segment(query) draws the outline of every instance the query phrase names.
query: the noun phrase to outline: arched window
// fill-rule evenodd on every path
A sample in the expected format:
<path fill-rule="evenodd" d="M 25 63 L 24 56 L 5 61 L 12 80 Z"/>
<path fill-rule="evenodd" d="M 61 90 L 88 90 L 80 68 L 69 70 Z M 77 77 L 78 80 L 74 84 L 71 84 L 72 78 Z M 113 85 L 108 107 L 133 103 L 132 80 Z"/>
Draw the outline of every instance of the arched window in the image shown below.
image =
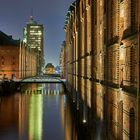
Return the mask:
<path fill-rule="evenodd" d="M 135 0 L 131 0 L 131 30 L 134 31 L 135 30 L 135 26 L 136 18 L 135 20 L 136 16 L 135 14 L 137 14 L 135 12 L 136 8 L 135 3 L 136 5 L 136 1 Z"/>
<path fill-rule="evenodd" d="M 135 115 L 134 108 L 132 108 L 130 109 L 130 113 L 129 126 L 130 140 L 135 140 Z"/>
<path fill-rule="evenodd" d="M 133 86 L 134 86 L 135 78 L 135 60 L 136 56 L 134 55 L 136 55 L 135 51 L 135 47 L 133 45 L 130 50 L 130 85 Z"/>

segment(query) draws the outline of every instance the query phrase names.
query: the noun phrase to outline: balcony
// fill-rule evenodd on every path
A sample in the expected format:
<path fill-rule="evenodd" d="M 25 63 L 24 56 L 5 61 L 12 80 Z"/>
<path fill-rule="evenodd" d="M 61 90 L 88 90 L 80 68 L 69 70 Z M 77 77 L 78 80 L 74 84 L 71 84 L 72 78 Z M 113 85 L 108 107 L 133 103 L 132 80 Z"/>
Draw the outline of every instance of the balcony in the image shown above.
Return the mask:
<path fill-rule="evenodd" d="M 137 88 L 133 86 L 129 86 L 123 85 L 124 86 L 121 85 L 122 90 L 128 93 L 132 94 L 136 96 L 137 92 Z"/>
<path fill-rule="evenodd" d="M 137 29 L 136 27 L 131 26 L 129 27 L 128 28 L 124 30 L 122 38 L 122 40 L 134 35 L 135 34 L 136 34 L 138 30 Z"/>

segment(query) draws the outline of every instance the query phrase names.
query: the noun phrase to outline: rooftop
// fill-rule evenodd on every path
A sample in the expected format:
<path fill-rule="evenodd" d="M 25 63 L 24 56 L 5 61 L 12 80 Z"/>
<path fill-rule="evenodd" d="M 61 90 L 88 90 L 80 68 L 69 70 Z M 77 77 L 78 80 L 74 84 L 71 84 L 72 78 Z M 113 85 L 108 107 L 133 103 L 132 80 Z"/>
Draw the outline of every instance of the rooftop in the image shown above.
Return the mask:
<path fill-rule="evenodd" d="M 18 46 L 20 44 L 20 40 L 14 40 L 10 34 L 10 36 L 1 31 L 0 32 L 0 45 L 9 45 Z"/>

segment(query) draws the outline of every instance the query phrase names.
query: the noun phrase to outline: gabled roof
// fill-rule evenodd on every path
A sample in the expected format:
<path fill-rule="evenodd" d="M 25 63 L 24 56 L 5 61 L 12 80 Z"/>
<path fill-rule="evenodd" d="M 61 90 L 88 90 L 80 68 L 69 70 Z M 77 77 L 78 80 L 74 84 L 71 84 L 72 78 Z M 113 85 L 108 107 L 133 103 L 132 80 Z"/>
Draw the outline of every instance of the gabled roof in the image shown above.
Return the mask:
<path fill-rule="evenodd" d="M 70 6 L 67 12 L 65 23 L 64 29 L 66 29 L 67 24 L 70 16 L 70 13 L 75 10 L 75 6 L 79 4 L 78 3 L 81 1 L 79 0 L 75 0 Z"/>
<path fill-rule="evenodd" d="M 19 46 L 20 42 L 20 40 L 15 40 L 11 37 L 13 36 L 9 36 L 4 33 L 5 32 L 0 31 L 0 45 L 6 45 Z"/>

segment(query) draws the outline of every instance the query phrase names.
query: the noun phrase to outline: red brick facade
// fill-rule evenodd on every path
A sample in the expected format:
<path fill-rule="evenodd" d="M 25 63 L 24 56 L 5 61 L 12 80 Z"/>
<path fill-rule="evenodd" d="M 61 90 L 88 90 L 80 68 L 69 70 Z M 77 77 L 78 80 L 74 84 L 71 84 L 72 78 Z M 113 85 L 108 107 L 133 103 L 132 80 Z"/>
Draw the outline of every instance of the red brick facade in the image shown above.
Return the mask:
<path fill-rule="evenodd" d="M 13 40 L 13 39 L 2 32 L 0 32 L 0 79 L 6 78 L 11 79 L 15 78 L 17 79 L 21 79 L 26 77 L 35 76 L 37 73 L 37 57 L 36 53 L 32 52 L 27 46 L 28 45 L 24 43 L 19 41 Z"/>
<path fill-rule="evenodd" d="M 15 76 L 17 77 L 15 78 L 19 78 L 19 46 L 0 46 L 0 74 L 2 79 L 4 75 L 9 79 L 12 79 L 14 75 Z"/>

